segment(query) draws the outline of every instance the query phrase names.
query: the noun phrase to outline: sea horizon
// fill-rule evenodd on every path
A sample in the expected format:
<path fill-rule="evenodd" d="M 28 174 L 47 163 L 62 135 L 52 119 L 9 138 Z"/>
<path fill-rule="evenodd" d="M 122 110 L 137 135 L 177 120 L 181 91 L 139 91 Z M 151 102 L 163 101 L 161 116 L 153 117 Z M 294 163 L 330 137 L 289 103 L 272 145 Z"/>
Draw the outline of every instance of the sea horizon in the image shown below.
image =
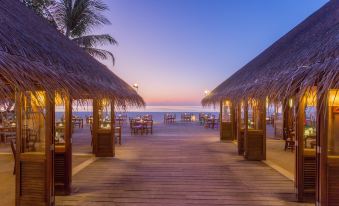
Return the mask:
<path fill-rule="evenodd" d="M 128 107 L 125 109 L 121 108 L 117 108 L 115 112 L 143 112 L 141 113 L 148 112 L 219 112 L 219 107 L 212 107 L 214 106 L 206 107 L 194 105 L 190 106 L 183 105 L 185 106 L 178 105 L 158 106 L 149 105 L 151 106 L 139 107 Z M 92 107 L 91 105 L 81 106 L 77 105 L 73 105 L 73 112 L 90 112 L 92 111 Z M 56 111 L 62 111 L 61 107 L 56 107 Z"/>

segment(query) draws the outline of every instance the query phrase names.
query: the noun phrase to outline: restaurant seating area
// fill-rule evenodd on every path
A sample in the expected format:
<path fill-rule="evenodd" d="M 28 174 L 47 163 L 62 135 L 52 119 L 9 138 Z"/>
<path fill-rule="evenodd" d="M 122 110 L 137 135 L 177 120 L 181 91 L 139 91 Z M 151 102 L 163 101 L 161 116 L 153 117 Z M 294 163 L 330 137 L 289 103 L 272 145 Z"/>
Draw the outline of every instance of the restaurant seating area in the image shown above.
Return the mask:
<path fill-rule="evenodd" d="M 204 126 L 204 128 L 208 128 L 213 129 L 218 128 L 220 123 L 220 119 L 216 117 L 216 115 L 215 114 L 207 113 L 199 113 L 199 121 L 200 125 Z"/>
<path fill-rule="evenodd" d="M 126 113 L 119 113 L 117 114 L 116 115 L 116 125 L 121 126 L 126 122 L 127 122 L 127 118 L 128 120 L 127 115 Z"/>
<path fill-rule="evenodd" d="M 174 113 L 165 113 L 164 116 L 164 124 L 170 124 L 175 123 L 176 119 L 176 114 Z"/>
<path fill-rule="evenodd" d="M 181 113 L 181 121 L 184 122 L 193 122 L 195 121 L 195 117 L 193 113 L 188 113 L 184 112 L 186 113 Z"/>
<path fill-rule="evenodd" d="M 148 115 L 139 116 L 131 118 L 129 118 L 130 128 L 131 135 L 136 135 L 141 134 L 139 135 L 147 134 L 145 135 L 152 134 L 153 134 L 153 119 L 152 115 L 146 114 Z"/>
<path fill-rule="evenodd" d="M 0 113 L 0 143 L 10 143 L 11 140 L 15 140 L 16 134 L 16 127 L 15 116 L 14 111 L 4 111 Z"/>

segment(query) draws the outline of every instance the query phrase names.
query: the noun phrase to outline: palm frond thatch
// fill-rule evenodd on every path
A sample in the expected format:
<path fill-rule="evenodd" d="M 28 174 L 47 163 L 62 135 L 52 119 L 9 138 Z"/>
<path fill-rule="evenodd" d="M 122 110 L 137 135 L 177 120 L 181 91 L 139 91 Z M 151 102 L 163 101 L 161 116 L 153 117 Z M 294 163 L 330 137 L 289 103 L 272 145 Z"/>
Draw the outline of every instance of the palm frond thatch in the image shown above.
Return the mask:
<path fill-rule="evenodd" d="M 138 95 L 134 89 L 110 71 L 107 67 L 100 63 L 55 29 L 42 18 L 34 14 L 34 12 L 27 8 L 18 1 L 8 0 L 2 0 L 0 6 L 0 85 L 4 85 L 0 90 L 0 98 L 11 98 L 14 90 L 29 91 L 45 90 L 51 95 L 57 90 L 64 90 L 68 91 L 73 99 L 94 98 L 111 98 L 115 100 L 117 104 L 122 106 L 129 105 L 135 105 L 139 106 L 144 105 L 143 99 Z"/>
<path fill-rule="evenodd" d="M 325 5 L 259 55 L 217 87 L 206 97 L 202 101 L 202 105 L 216 104 L 225 99 L 231 99 L 235 101 L 239 101 L 245 97 L 262 98 L 268 97 L 272 99 L 280 100 L 288 98 L 292 96 L 300 96 L 309 88 L 313 86 L 319 86 L 320 92 L 324 92 L 331 88 L 338 88 L 339 72 L 339 0 L 332 0 Z"/>

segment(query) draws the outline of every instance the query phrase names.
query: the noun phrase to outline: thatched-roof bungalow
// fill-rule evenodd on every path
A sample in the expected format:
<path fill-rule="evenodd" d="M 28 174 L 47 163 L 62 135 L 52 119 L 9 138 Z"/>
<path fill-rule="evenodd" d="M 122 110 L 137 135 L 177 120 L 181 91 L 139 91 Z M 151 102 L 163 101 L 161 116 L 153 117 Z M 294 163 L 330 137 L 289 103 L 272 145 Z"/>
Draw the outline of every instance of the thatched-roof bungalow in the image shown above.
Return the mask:
<path fill-rule="evenodd" d="M 106 67 L 87 54 L 75 44 L 66 38 L 42 18 L 36 15 L 17 0 L 0 0 L 0 102 L 6 102 L 15 100 L 16 114 L 16 121 L 9 125 L 15 125 L 16 139 L 15 157 L 16 163 L 16 205 L 54 205 L 54 191 L 66 194 L 70 193 L 71 177 L 71 151 L 72 100 L 94 99 L 93 111 L 94 115 L 93 126 L 93 151 L 98 156 L 114 156 L 114 106 L 143 106 L 144 102 L 134 89 L 114 74 Z M 100 128 L 103 107 L 110 108 L 110 126 L 105 128 Z M 55 117 L 55 105 L 61 106 L 64 110 L 64 120 L 56 126 Z M 1 129 L 14 129 L 2 126 Z M 62 142 L 56 139 L 61 136 Z"/>
<path fill-rule="evenodd" d="M 251 122 L 259 121 L 265 121 L 265 107 L 258 107 L 258 103 L 264 105 L 265 101 L 282 102 L 286 119 L 293 118 L 294 125 L 284 124 L 288 138 L 290 134 L 295 133 L 297 169 L 296 174 L 296 184 L 298 188 L 298 197 L 301 201 L 308 192 L 316 191 L 316 201 L 322 205 L 339 205 L 338 192 L 339 179 L 337 175 L 339 170 L 339 156 L 338 121 L 337 116 L 339 111 L 337 105 L 339 98 L 337 94 L 339 87 L 339 0 L 332 0 L 288 33 L 213 90 L 207 97 L 202 100 L 202 105 L 217 104 L 221 103 L 221 112 L 231 105 L 231 111 L 234 110 L 236 118 L 232 123 L 237 125 L 238 131 L 233 133 L 240 143 L 243 135 L 245 144 L 242 148 L 246 158 L 252 151 L 248 145 L 256 144 L 256 150 L 253 154 L 261 153 L 259 160 L 265 158 L 265 127 L 250 128 Z M 312 149 L 306 148 L 305 144 L 308 133 L 305 126 L 306 118 L 305 109 L 311 107 L 317 111 L 316 126 L 313 131 L 316 135 Z M 224 133 L 233 132 L 222 126 Z M 254 114 L 250 114 L 252 121 L 248 120 L 248 111 Z M 260 136 L 251 130 L 259 130 Z"/>
<path fill-rule="evenodd" d="M 51 91 L 62 88 L 67 89 L 70 94 L 73 98 L 104 97 L 112 96 L 116 102 L 122 105 L 130 105 L 132 104 L 140 106 L 144 104 L 142 98 L 137 94 L 135 90 L 114 74 L 105 66 L 80 49 L 72 42 L 67 39 L 52 26 L 47 24 L 45 20 L 36 16 L 30 9 L 23 7 L 18 1 L 2 0 L 0 10 L 0 18 L 1 22 L 0 27 L 0 44 L 1 60 L 0 65 L 2 80 L 4 85 L 6 80 L 12 83 L 17 89 L 28 90 L 34 89 L 37 82 L 45 91 Z M 6 96 L 9 92 L 3 92 L 0 94 Z"/>

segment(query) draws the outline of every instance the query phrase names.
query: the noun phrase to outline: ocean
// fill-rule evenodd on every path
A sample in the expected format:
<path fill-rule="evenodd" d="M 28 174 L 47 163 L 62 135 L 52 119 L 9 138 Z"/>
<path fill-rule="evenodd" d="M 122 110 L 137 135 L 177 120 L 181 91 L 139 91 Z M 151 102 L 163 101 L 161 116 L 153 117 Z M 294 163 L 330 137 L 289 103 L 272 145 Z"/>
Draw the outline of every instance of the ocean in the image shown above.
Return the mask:
<path fill-rule="evenodd" d="M 219 112 L 217 108 L 210 107 L 194 106 L 147 106 L 144 108 L 128 108 L 127 110 L 117 109 L 115 114 L 119 114 L 126 113 L 128 118 L 129 117 L 133 117 L 140 116 L 148 114 L 152 115 L 153 119 L 156 123 L 163 122 L 163 120 L 164 114 L 168 113 L 172 113 L 176 114 L 177 121 L 178 120 L 180 120 L 181 114 L 186 113 L 191 113 L 195 116 L 196 120 L 198 120 L 199 114 L 201 112 L 210 114 L 219 115 Z M 91 106 L 81 107 L 75 106 L 77 107 L 73 107 L 73 115 L 78 116 L 84 118 L 87 116 L 91 116 L 92 114 L 92 108 Z M 56 119 L 60 119 L 63 113 L 62 112 L 61 113 L 60 108 L 56 110 Z"/>

